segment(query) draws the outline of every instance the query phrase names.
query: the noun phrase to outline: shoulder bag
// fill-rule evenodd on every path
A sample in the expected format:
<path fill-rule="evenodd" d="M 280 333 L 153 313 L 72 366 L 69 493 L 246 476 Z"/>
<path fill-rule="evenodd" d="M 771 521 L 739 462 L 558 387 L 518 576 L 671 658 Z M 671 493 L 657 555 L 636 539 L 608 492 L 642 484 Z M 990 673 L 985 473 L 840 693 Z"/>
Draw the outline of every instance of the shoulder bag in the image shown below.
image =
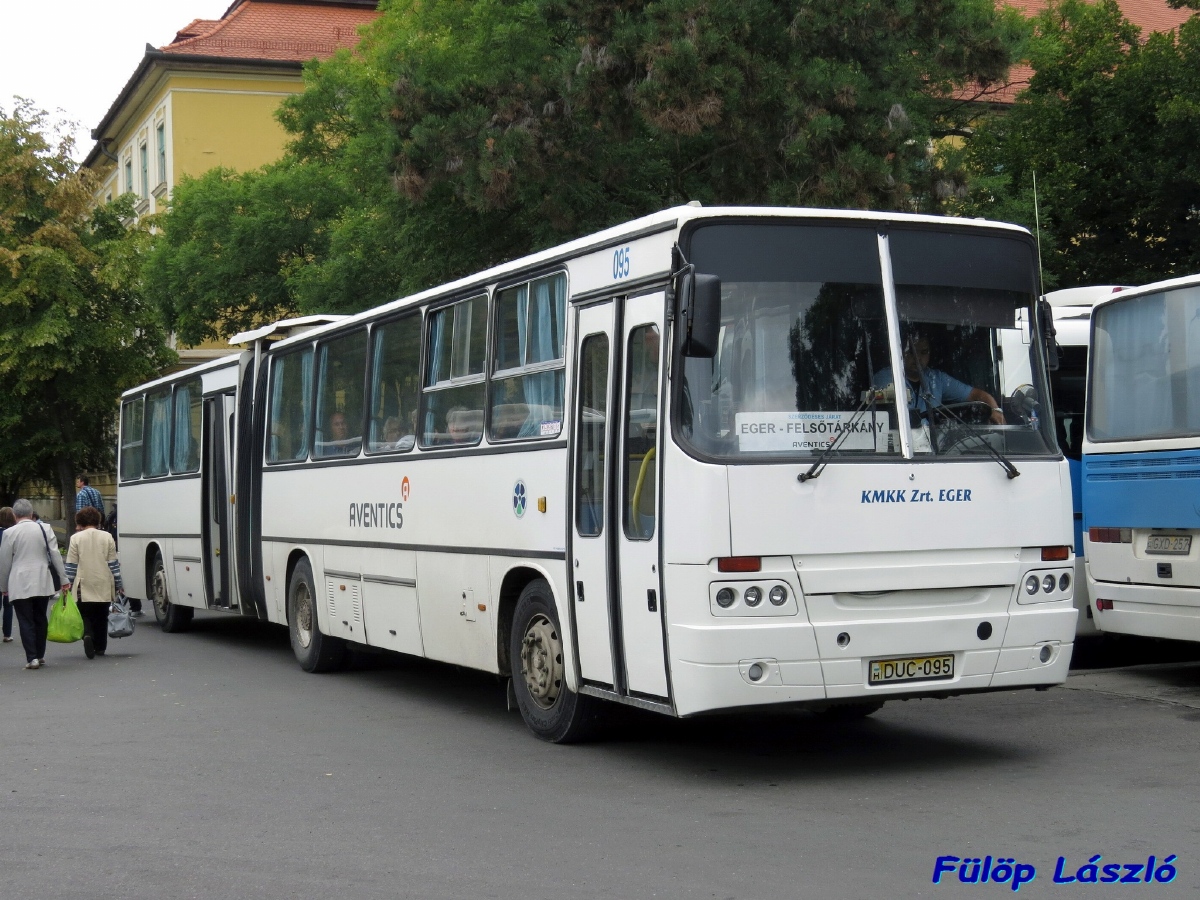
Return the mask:
<path fill-rule="evenodd" d="M 42 532 L 45 544 L 47 564 L 55 591 L 59 591 L 62 586 L 62 581 L 57 569 L 53 564 L 48 536 L 40 522 L 36 524 Z"/>

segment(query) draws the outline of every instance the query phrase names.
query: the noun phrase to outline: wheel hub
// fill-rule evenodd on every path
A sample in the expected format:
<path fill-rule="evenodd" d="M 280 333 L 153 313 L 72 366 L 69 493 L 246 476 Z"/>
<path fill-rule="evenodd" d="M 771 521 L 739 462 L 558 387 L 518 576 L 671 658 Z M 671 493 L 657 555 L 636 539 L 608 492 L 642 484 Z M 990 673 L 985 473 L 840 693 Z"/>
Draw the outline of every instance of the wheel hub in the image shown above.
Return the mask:
<path fill-rule="evenodd" d="M 561 641 L 554 625 L 546 616 L 539 614 L 531 620 L 522 639 L 521 652 L 521 663 L 522 673 L 529 695 L 537 706 L 543 709 L 549 709 L 555 704 L 561 691 L 563 672 Z"/>
<path fill-rule="evenodd" d="M 152 584 L 152 601 L 160 617 L 164 617 L 167 613 L 169 605 L 169 599 L 166 581 L 165 571 L 162 567 L 157 567 L 153 575 Z"/>
<path fill-rule="evenodd" d="M 297 587 L 295 598 L 295 622 L 298 641 L 303 648 L 309 648 L 313 637 L 313 609 L 312 598 L 307 585 L 302 582 Z"/>

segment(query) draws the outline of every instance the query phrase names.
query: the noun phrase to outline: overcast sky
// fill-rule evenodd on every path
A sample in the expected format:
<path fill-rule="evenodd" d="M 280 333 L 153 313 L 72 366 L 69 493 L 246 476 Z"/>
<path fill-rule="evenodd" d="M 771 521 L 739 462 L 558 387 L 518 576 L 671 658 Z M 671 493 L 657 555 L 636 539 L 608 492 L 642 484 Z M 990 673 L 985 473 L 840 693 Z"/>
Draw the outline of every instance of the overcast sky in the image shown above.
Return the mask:
<path fill-rule="evenodd" d="M 219 19 L 233 0 L 115 0 L 105 3 L 94 0 L 0 0 L 0 107 L 8 113 L 14 106 L 13 95 L 31 99 L 37 107 L 51 113 L 53 118 L 77 121 L 75 158 L 80 161 L 91 149 L 90 131 L 101 120 L 142 59 L 147 43 L 159 48 L 172 40 L 176 32 L 196 18 Z"/>

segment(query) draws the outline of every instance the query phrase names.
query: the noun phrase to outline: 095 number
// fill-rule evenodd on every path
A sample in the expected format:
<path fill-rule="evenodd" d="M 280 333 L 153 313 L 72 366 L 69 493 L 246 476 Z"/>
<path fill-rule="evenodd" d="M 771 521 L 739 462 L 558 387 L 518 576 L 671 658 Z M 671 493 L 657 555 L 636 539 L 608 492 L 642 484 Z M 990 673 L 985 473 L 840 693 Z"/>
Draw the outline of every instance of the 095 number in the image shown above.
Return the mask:
<path fill-rule="evenodd" d="M 629 246 L 617 249 L 614 253 L 613 264 L 613 279 L 620 279 L 628 277 L 630 273 L 631 263 L 631 255 Z"/>

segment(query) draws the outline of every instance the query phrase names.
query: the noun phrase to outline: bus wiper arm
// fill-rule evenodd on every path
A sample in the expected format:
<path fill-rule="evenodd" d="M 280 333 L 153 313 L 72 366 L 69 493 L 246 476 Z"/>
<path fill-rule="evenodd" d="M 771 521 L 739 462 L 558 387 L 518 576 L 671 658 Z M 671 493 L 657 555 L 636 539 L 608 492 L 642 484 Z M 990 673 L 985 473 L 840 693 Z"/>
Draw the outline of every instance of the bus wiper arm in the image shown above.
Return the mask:
<path fill-rule="evenodd" d="M 967 432 L 970 437 L 974 437 L 1003 469 L 1010 480 L 1016 478 L 1021 474 L 1011 462 L 999 451 L 990 445 L 980 431 L 968 423 L 953 410 L 944 406 L 934 407 L 931 402 L 933 398 L 927 393 L 924 398 L 932 416 L 935 409 L 942 414 L 957 421 Z"/>
<path fill-rule="evenodd" d="M 887 400 L 894 397 L 894 386 L 882 389 L 872 389 L 863 393 L 862 400 L 851 419 L 843 430 L 816 459 L 808 471 L 799 475 L 798 480 L 802 483 L 815 478 L 823 471 L 828 457 L 845 439 L 852 431 L 853 427 L 866 412 L 872 411 L 879 400 Z"/>

